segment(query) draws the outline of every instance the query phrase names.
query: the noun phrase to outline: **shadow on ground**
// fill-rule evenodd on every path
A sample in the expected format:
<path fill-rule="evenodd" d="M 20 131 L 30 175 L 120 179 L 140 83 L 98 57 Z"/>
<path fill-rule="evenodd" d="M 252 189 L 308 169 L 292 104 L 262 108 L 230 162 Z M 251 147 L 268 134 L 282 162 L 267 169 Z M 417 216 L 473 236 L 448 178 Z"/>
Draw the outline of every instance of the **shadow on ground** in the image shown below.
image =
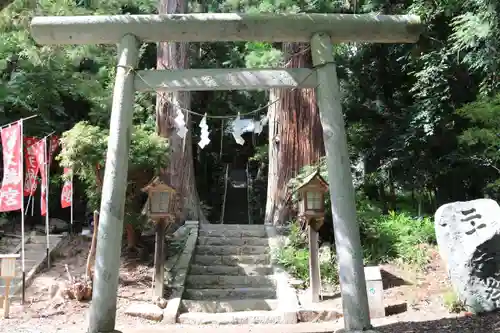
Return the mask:
<path fill-rule="evenodd" d="M 383 285 L 383 289 L 385 290 L 396 287 L 402 286 L 411 285 L 411 283 L 383 269 L 380 270 L 381 273 Z"/>
<path fill-rule="evenodd" d="M 466 316 L 454 318 L 447 318 L 438 320 L 417 322 L 401 322 L 393 324 L 378 326 L 374 329 L 381 333 L 422 333 L 432 332 L 441 333 L 485 333 L 500 332 L 500 313 L 497 312 L 479 316 Z"/>
<path fill-rule="evenodd" d="M 401 304 L 397 304 L 388 306 L 385 307 L 385 315 L 388 316 L 396 315 L 407 311 L 408 309 L 407 303 L 399 303 Z"/>

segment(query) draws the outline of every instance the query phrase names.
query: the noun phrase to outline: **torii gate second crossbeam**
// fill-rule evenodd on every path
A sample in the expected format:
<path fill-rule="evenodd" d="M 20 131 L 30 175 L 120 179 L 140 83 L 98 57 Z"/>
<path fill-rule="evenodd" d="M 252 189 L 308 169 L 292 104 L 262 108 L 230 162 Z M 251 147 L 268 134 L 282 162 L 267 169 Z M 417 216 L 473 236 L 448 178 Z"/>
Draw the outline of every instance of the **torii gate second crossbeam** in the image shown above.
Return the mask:
<path fill-rule="evenodd" d="M 135 90 L 217 90 L 316 87 L 318 104 L 323 132 L 327 163 L 332 209 L 345 327 L 347 331 L 362 331 L 371 328 L 363 266 L 363 254 L 356 215 L 355 195 L 350 167 L 344 121 L 340 101 L 340 94 L 333 54 L 333 43 L 350 42 L 395 43 L 411 43 L 417 40 L 423 28 L 417 16 L 405 16 L 337 14 L 206 14 L 90 16 L 50 17 L 35 17 L 31 23 L 32 36 L 40 44 L 118 44 L 118 65 L 115 82 L 110 123 L 110 132 L 102 194 L 93 299 L 90 311 L 89 333 L 113 332 L 115 327 L 118 278 L 131 133 Z M 266 69 L 262 70 L 226 69 L 213 69 L 162 71 L 135 71 L 139 58 L 139 42 L 157 42 L 263 41 L 270 42 L 310 42 L 315 74 L 306 69 Z"/>

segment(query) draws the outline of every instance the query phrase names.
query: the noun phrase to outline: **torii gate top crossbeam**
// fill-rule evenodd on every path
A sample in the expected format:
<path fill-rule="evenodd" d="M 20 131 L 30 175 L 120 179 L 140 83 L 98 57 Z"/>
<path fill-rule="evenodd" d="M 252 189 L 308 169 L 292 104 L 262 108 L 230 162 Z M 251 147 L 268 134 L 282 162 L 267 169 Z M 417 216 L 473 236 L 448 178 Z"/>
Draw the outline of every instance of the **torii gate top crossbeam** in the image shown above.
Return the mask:
<path fill-rule="evenodd" d="M 131 34 L 146 42 L 172 41 L 179 42 L 251 41 L 282 42 L 309 42 L 315 33 L 321 32 L 329 34 L 333 42 L 410 43 L 415 42 L 423 29 L 418 16 L 408 15 L 338 14 L 269 14 L 205 13 L 202 14 L 140 15 L 92 16 L 51 16 L 35 17 L 31 23 L 32 37 L 40 44 L 113 44 L 119 42 L 124 35 Z"/>

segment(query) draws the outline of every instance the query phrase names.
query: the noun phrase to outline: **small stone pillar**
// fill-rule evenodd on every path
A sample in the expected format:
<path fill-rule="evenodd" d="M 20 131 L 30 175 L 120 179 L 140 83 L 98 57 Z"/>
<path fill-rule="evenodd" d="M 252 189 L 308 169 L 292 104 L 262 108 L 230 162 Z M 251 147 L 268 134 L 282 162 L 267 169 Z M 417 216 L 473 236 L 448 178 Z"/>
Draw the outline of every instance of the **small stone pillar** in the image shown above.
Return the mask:
<path fill-rule="evenodd" d="M 383 285 L 382 278 L 380 270 L 378 266 L 368 266 L 364 268 L 367 290 L 370 317 L 371 319 L 376 318 L 385 317 L 385 308 L 383 300 Z"/>

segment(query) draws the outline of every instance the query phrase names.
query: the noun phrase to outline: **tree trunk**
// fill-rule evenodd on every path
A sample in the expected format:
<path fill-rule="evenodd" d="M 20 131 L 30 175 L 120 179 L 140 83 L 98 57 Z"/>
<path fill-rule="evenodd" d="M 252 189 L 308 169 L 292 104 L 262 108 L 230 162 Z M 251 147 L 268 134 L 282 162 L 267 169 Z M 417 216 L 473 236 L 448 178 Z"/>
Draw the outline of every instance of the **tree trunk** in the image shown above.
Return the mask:
<path fill-rule="evenodd" d="M 138 243 L 140 238 L 138 232 L 137 232 L 132 224 L 127 223 L 125 226 L 126 231 L 127 247 L 130 251 L 131 250 L 137 249 Z"/>
<path fill-rule="evenodd" d="M 274 222 L 275 211 L 277 210 L 276 194 L 278 190 L 278 184 L 279 160 L 278 160 L 280 144 L 279 139 L 279 114 L 281 110 L 280 103 L 279 101 L 269 106 L 268 111 L 268 133 L 269 139 L 268 150 L 269 148 L 268 155 L 269 162 L 268 169 L 268 176 L 267 195 L 265 215 L 265 224 L 273 224 Z M 272 101 L 276 100 L 279 94 L 277 89 L 271 89 L 269 96 L 269 100 Z"/>
<path fill-rule="evenodd" d="M 177 112 L 176 106 L 185 109 L 190 109 L 190 92 L 157 92 L 156 118 L 157 132 L 160 136 L 169 138 L 170 151 L 169 164 L 160 173 L 163 180 L 177 190 L 178 197 L 177 204 L 171 206 L 176 216 L 176 223 L 182 223 L 186 220 L 197 220 L 201 222 L 206 222 L 200 203 L 195 181 L 194 166 L 192 147 L 190 113 L 184 112 L 185 121 L 188 132 L 184 140 L 177 135 L 173 120 L 176 116 Z M 167 69 L 188 68 L 188 43 L 163 42 L 158 44 L 157 63 L 157 69 Z M 187 0 L 161 0 L 158 8 L 159 14 L 187 13 Z"/>
<path fill-rule="evenodd" d="M 269 109 L 269 159 L 268 194 L 265 222 L 275 224 L 284 222 L 287 214 L 287 200 L 289 196 L 287 184 L 292 178 L 296 176 L 303 166 L 316 163 L 324 153 L 322 129 L 316 102 L 315 89 L 299 89 L 295 90 L 275 89 L 270 94 L 270 101 L 279 99 L 278 103 L 273 104 Z M 312 67 L 311 52 L 307 43 L 284 43 L 283 48 L 287 63 L 285 67 L 291 68 Z"/>

